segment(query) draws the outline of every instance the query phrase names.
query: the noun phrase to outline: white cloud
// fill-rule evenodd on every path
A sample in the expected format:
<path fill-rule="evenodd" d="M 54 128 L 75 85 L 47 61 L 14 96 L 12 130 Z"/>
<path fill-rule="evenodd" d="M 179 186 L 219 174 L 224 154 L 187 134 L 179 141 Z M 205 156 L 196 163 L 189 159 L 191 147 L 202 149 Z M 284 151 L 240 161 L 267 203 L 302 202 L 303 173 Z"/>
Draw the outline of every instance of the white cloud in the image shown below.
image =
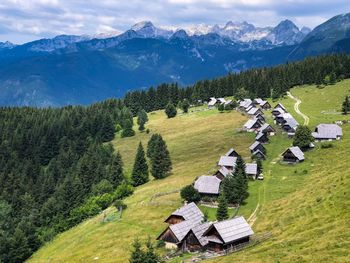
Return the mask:
<path fill-rule="evenodd" d="M 277 24 L 280 20 L 288 18 L 295 22 L 300 26 L 306 25 L 312 27 L 339 13 L 350 12 L 350 5 L 348 0 L 333 0 L 331 6 L 328 0 L 288 0 L 284 1 L 278 0 L 155 0 L 151 1 L 139 0 L 57 0 L 0 0 L 0 41 L 9 40 L 15 42 L 27 41 L 30 36 L 34 39 L 45 37 L 50 37 L 57 34 L 90 34 L 101 33 L 105 30 L 109 32 L 123 31 L 129 28 L 138 21 L 149 20 L 160 26 L 172 27 L 177 26 L 186 26 L 199 23 L 216 24 L 223 24 L 230 20 L 237 21 L 245 20 L 259 26 L 272 26 Z"/>

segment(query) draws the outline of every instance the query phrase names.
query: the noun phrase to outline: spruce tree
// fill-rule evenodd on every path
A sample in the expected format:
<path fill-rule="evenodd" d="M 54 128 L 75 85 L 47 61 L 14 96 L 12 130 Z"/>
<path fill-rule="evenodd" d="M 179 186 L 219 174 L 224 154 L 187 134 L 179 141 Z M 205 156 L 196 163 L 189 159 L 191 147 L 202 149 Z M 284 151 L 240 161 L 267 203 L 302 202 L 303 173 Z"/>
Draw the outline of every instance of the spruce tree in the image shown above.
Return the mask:
<path fill-rule="evenodd" d="M 216 217 L 218 221 L 220 221 L 228 219 L 229 215 L 228 214 L 228 206 L 227 201 L 224 195 L 225 194 L 221 194 L 218 200 L 219 204 L 218 203 L 218 208 L 216 213 Z"/>
<path fill-rule="evenodd" d="M 263 172 L 263 168 L 261 159 L 259 157 L 256 162 L 257 164 L 257 176 L 258 176 Z"/>
<path fill-rule="evenodd" d="M 124 121 L 124 125 L 121 135 L 122 138 L 127 137 L 131 137 L 135 135 L 135 131 L 133 129 L 133 125 L 132 121 L 128 119 Z"/>
<path fill-rule="evenodd" d="M 168 118 L 172 118 L 176 116 L 177 115 L 177 111 L 176 108 L 172 102 L 170 102 L 166 105 L 165 112 Z"/>
<path fill-rule="evenodd" d="M 188 108 L 189 110 L 190 105 L 189 101 L 187 99 L 183 99 L 185 100 L 181 103 L 181 107 L 184 113 L 188 113 Z"/>
<path fill-rule="evenodd" d="M 350 109 L 350 105 L 349 96 L 346 96 L 342 105 L 342 111 L 344 115 L 347 115 L 349 113 Z"/>
<path fill-rule="evenodd" d="M 145 153 L 142 145 L 140 141 L 138 148 L 134 163 L 133 169 L 131 177 L 132 185 L 136 187 L 145 183 L 149 181 L 148 175 L 149 175 L 147 162 L 145 157 Z"/>
<path fill-rule="evenodd" d="M 153 154 L 155 151 L 155 146 L 157 143 L 158 138 L 159 140 L 159 134 L 152 134 L 152 135 L 149 141 L 148 140 L 147 151 L 147 157 L 151 159 L 153 155 Z"/>
<path fill-rule="evenodd" d="M 230 175 L 226 176 L 222 182 L 222 190 L 225 196 L 225 197 L 229 204 L 241 204 L 248 196 L 248 182 L 245 170 L 245 164 L 242 158 L 239 156 L 237 160 L 234 173 Z"/>
<path fill-rule="evenodd" d="M 137 119 L 137 124 L 139 125 L 139 129 L 140 131 L 144 131 L 145 127 L 145 123 L 148 121 L 148 117 L 146 112 L 143 110 L 142 110 L 138 112 Z"/>
<path fill-rule="evenodd" d="M 141 246 L 141 244 L 138 239 L 135 239 L 132 245 L 133 249 L 131 255 L 131 257 L 129 261 L 131 263 L 144 263 L 144 260 L 145 254 L 142 249 Z"/>
<path fill-rule="evenodd" d="M 125 179 L 123 172 L 123 165 L 122 158 L 119 152 L 117 152 L 117 154 L 113 156 L 113 157 L 109 166 L 107 176 L 108 174 L 108 181 L 114 186 L 112 187 L 116 187 L 122 183 Z"/>
<path fill-rule="evenodd" d="M 172 165 L 169 152 L 166 145 L 165 141 L 162 139 L 161 135 L 158 135 L 158 139 L 156 140 L 151 153 L 151 172 L 154 178 L 159 179 L 166 177 L 172 169 Z"/>

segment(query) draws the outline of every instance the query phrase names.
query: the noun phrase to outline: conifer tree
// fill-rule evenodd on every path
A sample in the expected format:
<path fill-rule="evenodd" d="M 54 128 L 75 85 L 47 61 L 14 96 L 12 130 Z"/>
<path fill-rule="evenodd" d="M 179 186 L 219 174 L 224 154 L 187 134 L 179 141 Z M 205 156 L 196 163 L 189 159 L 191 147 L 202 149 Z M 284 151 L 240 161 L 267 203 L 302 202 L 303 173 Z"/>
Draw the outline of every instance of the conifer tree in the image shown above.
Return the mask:
<path fill-rule="evenodd" d="M 147 162 L 145 157 L 145 153 L 142 145 L 140 141 L 138 148 L 134 163 L 134 165 L 131 177 L 132 185 L 136 187 L 145 183 L 149 181 L 148 175 L 149 175 Z"/>
<path fill-rule="evenodd" d="M 124 125 L 121 135 L 122 138 L 127 137 L 131 137 L 135 135 L 135 131 L 133 129 L 133 125 L 132 121 L 128 119 L 124 121 Z"/>
<path fill-rule="evenodd" d="M 152 134 L 152 135 L 149 141 L 148 140 L 147 151 L 147 157 L 151 159 L 155 150 L 155 146 L 157 143 L 158 138 L 159 140 L 159 134 Z"/>
<path fill-rule="evenodd" d="M 152 147 L 153 147 L 151 154 L 150 152 L 151 166 L 151 172 L 154 178 L 159 179 L 166 177 L 172 169 L 172 165 L 169 152 L 166 145 L 165 141 L 162 139 L 161 135 L 158 135 L 158 139 L 157 139 Z"/>
<path fill-rule="evenodd" d="M 342 111 L 344 115 L 347 115 L 349 113 L 350 109 L 350 103 L 349 96 L 346 96 L 342 105 Z"/>
<path fill-rule="evenodd" d="M 220 221 L 228 219 L 229 215 L 228 214 L 228 206 L 227 201 L 224 195 L 225 194 L 221 194 L 218 200 L 219 204 L 218 203 L 218 208 L 216 213 L 216 217 L 218 221 Z"/>
<path fill-rule="evenodd" d="M 242 158 L 239 156 L 236 163 L 235 170 L 233 174 L 227 176 L 222 182 L 222 190 L 225 196 L 225 197 L 229 204 L 241 204 L 248 196 L 248 182 L 245 170 L 245 164 Z"/>
<path fill-rule="evenodd" d="M 166 105 L 165 112 L 168 118 L 172 118 L 176 116 L 177 115 L 177 111 L 176 108 L 172 102 L 170 102 Z"/>
<path fill-rule="evenodd" d="M 131 255 L 131 257 L 129 261 L 131 263 L 144 263 L 144 260 L 145 254 L 142 249 L 141 246 L 141 244 L 138 239 L 135 239 L 132 245 L 133 249 Z"/>
<path fill-rule="evenodd" d="M 123 165 L 122 158 L 119 152 L 117 152 L 117 154 L 113 156 L 113 157 L 109 166 L 108 171 L 108 181 L 114 186 L 112 187 L 116 187 L 122 183 L 125 179 L 123 172 Z"/>
<path fill-rule="evenodd" d="M 148 120 L 148 118 L 147 113 L 143 110 L 142 110 L 138 112 L 137 119 L 137 123 L 139 126 L 139 130 L 142 131 L 145 129 L 145 124 Z"/>
<path fill-rule="evenodd" d="M 181 104 L 181 107 L 184 113 L 188 113 L 188 108 L 189 110 L 190 105 L 189 101 L 186 99 L 185 98 Z"/>
<path fill-rule="evenodd" d="M 263 171 L 263 168 L 261 159 L 259 157 L 256 162 L 257 164 L 257 173 L 258 177 Z"/>

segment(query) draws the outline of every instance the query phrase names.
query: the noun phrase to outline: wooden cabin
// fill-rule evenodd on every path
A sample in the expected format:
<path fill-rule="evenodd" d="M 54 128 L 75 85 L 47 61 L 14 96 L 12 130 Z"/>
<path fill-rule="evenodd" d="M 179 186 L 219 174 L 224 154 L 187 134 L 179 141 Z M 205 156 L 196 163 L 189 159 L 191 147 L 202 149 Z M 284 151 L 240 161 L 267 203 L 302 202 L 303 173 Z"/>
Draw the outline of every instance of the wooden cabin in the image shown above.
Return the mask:
<path fill-rule="evenodd" d="M 207 238 L 207 249 L 218 252 L 222 251 L 229 248 L 240 244 L 249 242 L 250 238 L 254 233 L 250 226 L 244 218 L 244 217 L 240 216 L 235 218 L 217 222 L 211 225 L 202 235 Z"/>
<path fill-rule="evenodd" d="M 220 186 L 221 180 L 215 176 L 208 176 L 204 175 L 202 176 L 201 176 L 196 180 L 194 184 L 194 188 L 198 191 L 201 196 L 216 197 L 219 195 Z"/>
<path fill-rule="evenodd" d="M 227 156 L 234 157 L 238 157 L 239 155 L 235 150 L 234 148 L 230 148 L 230 150 L 224 155 Z"/>
<path fill-rule="evenodd" d="M 267 137 L 267 133 L 265 133 L 259 132 L 256 136 L 255 141 L 257 141 L 263 144 L 268 142 L 269 140 L 268 135 Z"/>
<path fill-rule="evenodd" d="M 285 162 L 292 163 L 296 163 L 301 162 L 305 160 L 304 154 L 299 147 L 296 146 L 288 148 L 282 155 L 284 163 Z"/>
<path fill-rule="evenodd" d="M 275 130 L 270 124 L 266 123 L 259 129 L 259 132 L 263 133 L 268 134 L 271 136 L 275 135 Z"/>
<path fill-rule="evenodd" d="M 244 125 L 244 130 L 248 131 L 249 132 L 253 132 L 258 130 L 263 124 L 263 122 L 256 118 L 252 118 L 254 119 L 249 119 Z"/>
<path fill-rule="evenodd" d="M 218 179 L 222 180 L 227 176 L 232 173 L 232 170 L 227 169 L 227 168 L 223 166 L 214 174 Z"/>
<path fill-rule="evenodd" d="M 263 153 L 267 152 L 266 151 L 265 147 L 258 141 L 255 141 L 249 148 L 251 152 L 252 153 L 258 151 L 258 150 L 262 152 Z"/>
<path fill-rule="evenodd" d="M 255 115 L 255 118 L 259 120 L 263 123 L 267 122 L 266 121 L 264 115 L 259 113 L 260 114 Z"/>
<path fill-rule="evenodd" d="M 233 170 L 236 164 L 237 158 L 238 157 L 226 156 L 221 156 L 219 162 L 218 161 L 218 166 L 223 167 L 223 166 L 229 170 Z"/>
<path fill-rule="evenodd" d="M 259 159 L 263 160 L 266 159 L 266 155 L 262 152 L 259 150 L 256 151 L 252 153 L 252 157 L 255 159 Z"/>
<path fill-rule="evenodd" d="M 339 140 L 343 135 L 342 128 L 336 124 L 318 124 L 320 125 L 316 126 L 315 130 L 312 134 L 312 135 L 317 141 L 321 141 L 328 140 L 326 141 Z"/>
<path fill-rule="evenodd" d="M 198 220 L 202 220 L 200 219 L 204 216 L 200 209 L 197 207 L 195 203 L 192 202 L 174 211 L 164 222 L 170 225 L 177 224 L 182 222 L 186 220 L 188 220 L 192 218 L 196 218 Z"/>
<path fill-rule="evenodd" d="M 263 101 L 260 103 L 260 107 L 264 110 L 268 110 L 271 109 L 271 106 L 269 102 L 267 101 Z"/>

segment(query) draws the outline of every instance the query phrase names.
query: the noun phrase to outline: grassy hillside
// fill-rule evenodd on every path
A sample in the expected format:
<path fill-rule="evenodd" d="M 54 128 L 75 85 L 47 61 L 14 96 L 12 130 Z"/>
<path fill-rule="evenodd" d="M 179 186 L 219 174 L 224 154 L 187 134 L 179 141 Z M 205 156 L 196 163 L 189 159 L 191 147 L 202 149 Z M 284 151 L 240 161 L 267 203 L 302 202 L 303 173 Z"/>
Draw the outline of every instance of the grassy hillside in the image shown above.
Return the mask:
<path fill-rule="evenodd" d="M 291 140 L 279 132 L 267 146 L 268 158 L 264 163 L 265 181 L 251 182 L 249 186 L 250 196 L 245 205 L 238 212 L 248 218 L 256 233 L 272 232 L 272 238 L 260 245 L 248 250 L 212 261 L 213 262 L 271 262 L 336 261 L 343 262 L 348 261 L 347 255 L 350 245 L 349 223 L 348 225 L 350 198 L 349 194 L 350 180 L 347 175 L 350 171 L 348 151 L 350 144 L 350 125 L 344 125 L 344 140 L 334 143 L 334 148 L 324 149 L 318 148 L 306 154 L 306 162 L 293 166 L 280 164 L 278 160 L 280 153 L 291 144 Z M 154 239 L 165 226 L 163 219 L 172 211 L 181 205 L 178 189 L 191 182 L 196 177 L 213 171 L 219 156 L 233 146 L 249 160 L 248 146 L 253 142 L 253 134 L 239 133 L 235 130 L 241 126 L 247 118 L 235 112 L 220 113 L 215 110 L 193 112 L 187 115 L 181 115 L 171 120 L 166 119 L 163 112 L 150 113 L 149 130 L 161 133 L 167 142 L 173 162 L 173 175 L 163 180 L 150 182 L 138 188 L 132 197 L 126 200 L 128 207 L 121 220 L 107 223 L 101 222 L 104 215 L 97 216 L 60 235 L 33 255 L 29 262 L 90 262 L 96 260 L 103 262 L 127 262 L 129 256 L 130 244 L 135 237 L 145 238 L 149 235 Z M 310 117 L 310 125 L 314 125 L 322 121 L 344 119 L 350 117 L 334 114 L 323 114 L 335 109 L 339 109 L 344 96 L 350 90 L 350 81 L 345 81 L 323 89 L 312 87 L 298 87 L 292 90 L 292 94 L 302 100 L 300 110 Z M 138 142 L 142 141 L 145 145 L 150 135 L 137 133 L 136 137 L 120 139 L 116 137 L 114 145 L 122 154 L 127 173 L 130 173 Z M 293 111 L 294 100 L 285 97 L 281 102 L 298 118 Z M 111 216 L 116 212 L 111 208 L 106 211 L 106 215 Z"/>

